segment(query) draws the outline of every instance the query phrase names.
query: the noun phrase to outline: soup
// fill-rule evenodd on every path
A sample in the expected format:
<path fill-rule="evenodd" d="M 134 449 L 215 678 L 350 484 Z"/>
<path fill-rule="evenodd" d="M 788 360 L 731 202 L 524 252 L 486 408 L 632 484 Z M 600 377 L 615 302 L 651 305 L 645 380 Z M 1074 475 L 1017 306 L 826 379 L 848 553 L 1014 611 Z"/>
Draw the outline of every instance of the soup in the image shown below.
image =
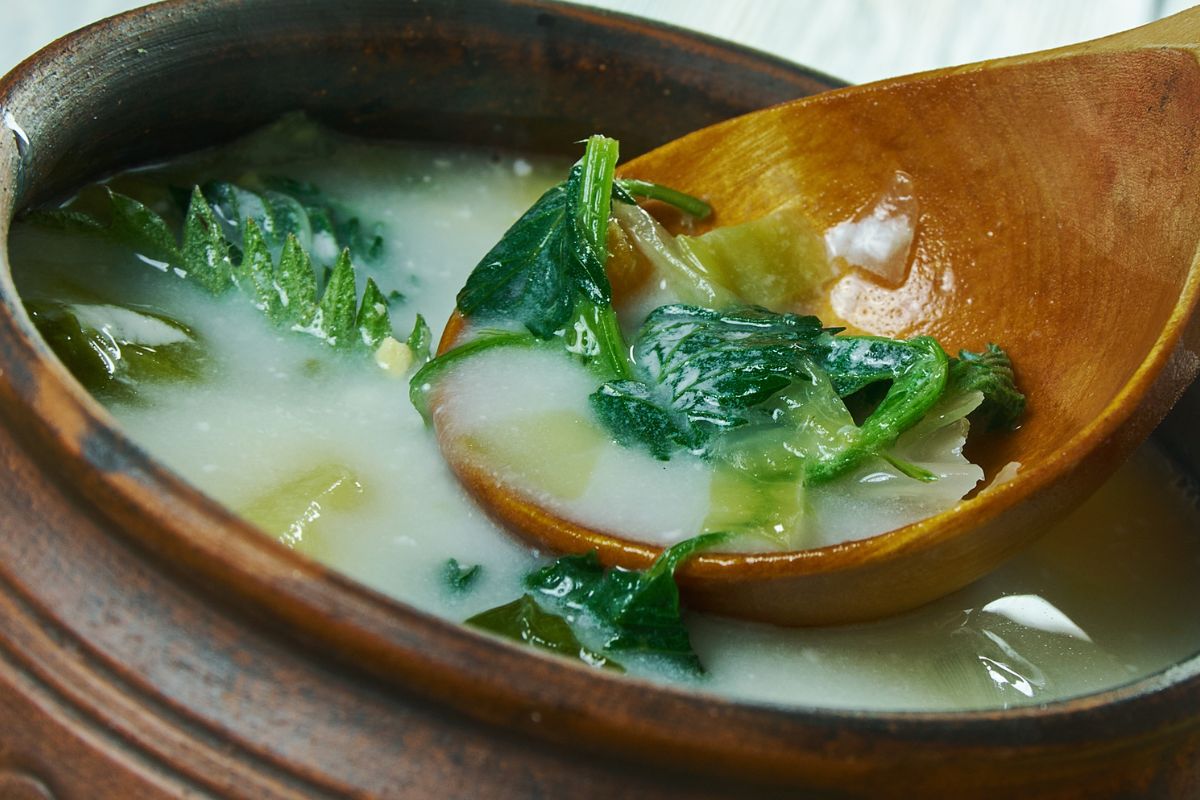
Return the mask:
<path fill-rule="evenodd" d="M 265 321 L 263 311 L 240 295 L 210 296 L 147 257 L 107 243 L 85 230 L 32 218 L 14 227 L 10 252 L 16 279 L 30 309 L 46 320 L 66 310 L 76 322 L 162 354 L 178 349 L 189 369 L 141 374 L 136 369 L 96 391 L 131 436 L 188 480 L 284 543 L 407 603 L 459 622 L 510 602 L 522 593 L 522 578 L 549 559 L 497 528 L 465 497 L 408 397 L 405 379 L 365 358 Z M 633 675 L 775 704 L 882 709 L 964 709 L 1040 703 L 1119 685 L 1162 670 L 1200 651 L 1200 622 L 1197 618 L 1200 516 L 1194 491 L 1160 454 L 1147 447 L 1090 502 L 1034 548 L 968 589 L 904 616 L 865 625 L 820 629 L 784 629 L 689 613 L 685 619 L 704 673 L 681 671 L 652 657 L 621 659 Z M 175 189 L 215 180 L 290 190 L 332 213 L 330 230 L 309 227 L 309 244 L 319 269 L 336 266 L 336 250 L 321 238 L 354 239 L 370 257 L 355 264 L 381 290 L 397 342 L 415 325 L 418 312 L 437 326 L 448 317 L 467 272 L 516 217 L 565 171 L 567 163 L 523 154 L 355 141 L 293 121 L 227 150 L 118 176 L 108 184 L 169 213 Z M 84 192 L 76 207 L 95 202 Z"/>

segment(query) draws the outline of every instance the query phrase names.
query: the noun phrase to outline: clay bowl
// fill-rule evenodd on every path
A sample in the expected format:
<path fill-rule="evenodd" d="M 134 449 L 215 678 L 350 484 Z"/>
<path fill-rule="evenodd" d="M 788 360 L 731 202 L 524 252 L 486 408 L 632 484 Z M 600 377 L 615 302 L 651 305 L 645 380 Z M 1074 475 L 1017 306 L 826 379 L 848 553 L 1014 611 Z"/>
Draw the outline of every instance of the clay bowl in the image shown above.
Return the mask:
<path fill-rule="evenodd" d="M 6 468 L 0 506 L 0 792 L 3 798 L 612 796 L 713 797 L 808 793 L 819 796 L 1189 797 L 1200 791 L 1200 661 L 1106 693 L 1021 711 L 898 714 L 774 708 L 729 702 L 601 674 L 470 632 L 380 596 L 279 546 L 185 485 L 132 444 L 50 355 L 21 307 L 6 268 L 0 278 L 0 458 Z M 413 3 L 180 0 L 118 17 L 66 38 L 29 60 L 0 82 L 0 236 L 16 212 L 106 172 L 225 140 L 296 107 L 359 133 L 555 148 L 597 128 L 619 137 L 629 155 L 725 117 L 823 88 L 827 79 L 756 53 L 621 17 L 533 2 Z M 1192 391 L 1165 424 L 1163 439 L 1200 475 L 1199 396 Z"/>

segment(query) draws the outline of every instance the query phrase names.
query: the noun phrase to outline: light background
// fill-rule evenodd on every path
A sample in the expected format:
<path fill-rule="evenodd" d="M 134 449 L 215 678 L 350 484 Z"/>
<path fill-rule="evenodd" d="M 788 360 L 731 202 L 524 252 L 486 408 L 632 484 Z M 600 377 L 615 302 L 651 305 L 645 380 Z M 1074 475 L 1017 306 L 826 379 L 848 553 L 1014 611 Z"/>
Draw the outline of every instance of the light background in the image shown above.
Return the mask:
<path fill-rule="evenodd" d="M 741 0 L 597 0 L 588 4 L 656 18 L 762 49 L 856 83 L 916 71 L 1051 47 L 1110 34 L 1189 7 L 1190 0 Z M 14 64 L 62 34 L 104 17 L 142 4 L 128 0 L 2 0 L 7 7 L 0 16 L 0 72 L 7 72 Z"/>

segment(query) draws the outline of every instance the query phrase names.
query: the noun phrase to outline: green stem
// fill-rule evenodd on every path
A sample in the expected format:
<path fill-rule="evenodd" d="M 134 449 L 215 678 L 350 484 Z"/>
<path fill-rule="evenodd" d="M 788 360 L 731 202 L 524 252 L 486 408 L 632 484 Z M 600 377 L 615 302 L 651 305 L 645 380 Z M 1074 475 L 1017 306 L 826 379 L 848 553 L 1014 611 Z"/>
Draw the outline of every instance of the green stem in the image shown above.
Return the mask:
<path fill-rule="evenodd" d="M 673 206 L 698 219 L 704 219 L 712 213 L 712 208 L 707 202 L 683 192 L 653 182 L 636 179 L 621 179 L 617 181 L 621 189 L 633 196 L 661 201 Z"/>
<path fill-rule="evenodd" d="M 588 138 L 582 162 L 582 196 L 577 213 L 579 217 L 578 222 L 587 236 L 589 246 L 598 258 L 600 264 L 605 265 L 607 258 L 607 232 L 610 214 L 612 188 L 616 164 L 619 156 L 618 141 L 598 135 Z"/>
<path fill-rule="evenodd" d="M 433 388 L 446 370 L 467 359 L 484 352 L 500 347 L 535 347 L 540 341 L 527 332 L 498 332 L 482 336 L 457 347 L 428 362 L 416 372 L 410 380 L 409 393 L 410 400 L 428 425 L 431 420 L 428 400 Z"/>

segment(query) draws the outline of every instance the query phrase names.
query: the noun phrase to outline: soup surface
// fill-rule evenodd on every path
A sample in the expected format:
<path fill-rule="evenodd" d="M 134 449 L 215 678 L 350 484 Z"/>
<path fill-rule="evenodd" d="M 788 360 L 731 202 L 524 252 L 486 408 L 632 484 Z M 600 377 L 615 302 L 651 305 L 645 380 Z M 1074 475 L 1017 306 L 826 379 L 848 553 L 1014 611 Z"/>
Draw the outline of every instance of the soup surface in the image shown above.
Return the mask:
<path fill-rule="evenodd" d="M 520 596 L 522 576 L 549 558 L 498 530 L 465 496 L 446 467 L 430 431 L 409 401 L 407 379 L 320 341 L 271 324 L 244 295 L 209 296 L 147 258 L 86 233 L 30 220 L 14 226 L 10 255 L 16 281 L 32 311 L 66 301 L 81 320 L 104 317 L 110 331 L 162 348 L 186 345 L 197 353 L 183 373 L 153 376 L 99 396 L 132 437 L 179 474 L 280 541 L 393 597 L 452 620 L 461 620 Z M 1200 652 L 1200 517 L 1194 488 L 1149 446 L 1120 471 L 1098 495 L 1031 549 L 973 586 L 915 612 L 871 624 L 819 629 L 783 629 L 692 613 L 685 618 L 705 674 L 683 674 L 650 658 L 622 660 L 631 674 L 740 698 L 789 705 L 902 710 L 964 709 L 1035 704 L 1112 687 L 1165 669 Z M 151 205 L 171 203 L 170 189 L 215 178 L 258 184 L 267 176 L 318 189 L 327 202 L 360 221 L 349 235 L 369 237 L 374 257 L 356 264 L 384 293 L 397 337 L 404 337 L 419 313 L 440 329 L 468 272 L 518 215 L 566 171 L 567 162 L 514 153 L 352 140 L 301 125 L 281 128 L 226 151 L 118 176 L 110 185 Z M 314 230 L 310 244 L 319 265 L 337 253 Z M 480 570 L 456 588 L 448 560 Z M 689 506 L 687 474 L 674 502 Z"/>

